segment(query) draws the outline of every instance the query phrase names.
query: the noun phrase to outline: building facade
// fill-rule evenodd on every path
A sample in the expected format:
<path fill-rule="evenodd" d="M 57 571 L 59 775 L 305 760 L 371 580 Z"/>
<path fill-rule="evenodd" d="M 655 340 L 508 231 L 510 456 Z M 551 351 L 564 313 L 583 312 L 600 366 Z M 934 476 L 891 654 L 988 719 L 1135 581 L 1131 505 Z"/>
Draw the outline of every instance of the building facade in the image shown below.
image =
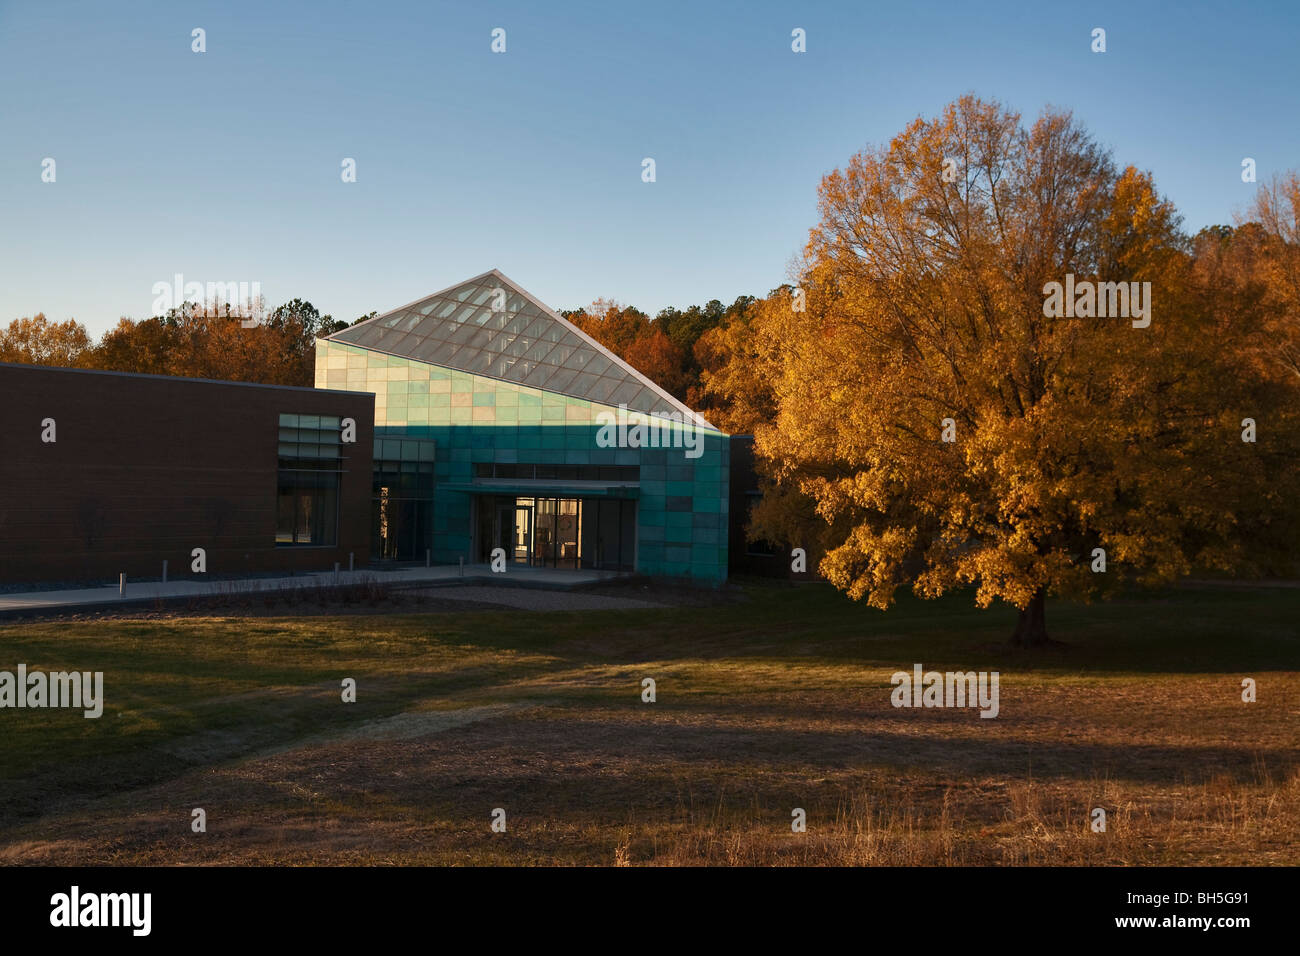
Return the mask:
<path fill-rule="evenodd" d="M 715 584 L 727 578 L 730 540 L 737 534 L 730 496 L 731 439 L 496 270 L 318 340 L 315 389 L 0 364 L 0 582 L 69 582 L 162 577 L 223 576 L 393 563 L 480 564 L 495 560 L 537 568 L 634 572 Z"/>
<path fill-rule="evenodd" d="M 0 582 L 69 582 L 161 577 L 164 560 L 171 578 L 191 577 L 199 548 L 206 576 L 330 569 L 334 563 L 366 565 L 369 557 L 374 397 L 367 394 L 0 363 Z"/>
<path fill-rule="evenodd" d="M 388 560 L 481 563 L 499 548 L 510 563 L 539 567 L 617 570 L 719 583 L 727 576 L 729 520 L 729 438 L 499 272 L 494 270 L 347 329 L 317 342 L 316 388 L 374 393 L 375 469 L 371 500 L 372 553 Z"/>

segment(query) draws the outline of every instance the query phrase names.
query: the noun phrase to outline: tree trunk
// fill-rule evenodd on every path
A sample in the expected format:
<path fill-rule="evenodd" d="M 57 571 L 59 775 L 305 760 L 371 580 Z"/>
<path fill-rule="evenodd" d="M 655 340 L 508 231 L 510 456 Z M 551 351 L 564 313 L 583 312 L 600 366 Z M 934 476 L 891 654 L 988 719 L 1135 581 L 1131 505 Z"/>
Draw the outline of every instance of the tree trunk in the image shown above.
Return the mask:
<path fill-rule="evenodd" d="M 1019 611 L 1019 618 L 1011 639 L 1011 644 L 1016 647 L 1040 647 L 1051 643 L 1048 637 L 1045 622 L 1045 588 L 1040 588 L 1035 594 L 1026 608 Z"/>

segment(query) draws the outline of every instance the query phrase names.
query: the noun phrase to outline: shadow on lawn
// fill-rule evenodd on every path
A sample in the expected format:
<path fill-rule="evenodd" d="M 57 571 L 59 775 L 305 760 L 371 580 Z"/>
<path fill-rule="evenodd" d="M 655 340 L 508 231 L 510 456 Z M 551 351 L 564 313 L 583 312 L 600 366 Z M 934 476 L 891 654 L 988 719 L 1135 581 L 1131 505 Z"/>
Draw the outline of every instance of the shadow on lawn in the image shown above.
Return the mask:
<path fill-rule="evenodd" d="M 896 668 L 919 662 L 929 668 L 1149 674 L 1249 674 L 1253 671 L 1300 670 L 1300 589 L 1241 590 L 1228 587 L 1150 593 L 1091 605 L 1049 600 L 1047 615 L 1049 634 L 1064 645 L 1026 651 L 1008 646 L 1017 613 L 1008 607 L 975 608 L 971 592 L 953 593 L 929 602 L 903 592 L 887 612 L 853 602 L 823 585 L 792 587 L 778 582 L 766 589 L 748 585 L 749 602 L 725 607 L 480 616 L 470 639 L 478 647 L 505 650 L 529 649 L 555 655 L 567 663 L 773 658 Z"/>
<path fill-rule="evenodd" d="M 793 774 L 806 779 L 830 771 L 897 769 L 952 776 L 981 776 L 1025 780 L 1037 778 L 1085 779 L 1098 778 L 1162 784 L 1198 783 L 1218 776 L 1241 782 L 1256 781 L 1262 765 L 1271 773 L 1283 775 L 1300 766 L 1300 754 L 1292 747 L 1268 745 L 1241 747 L 1201 744 L 1138 744 L 1123 741 L 1121 732 L 1112 740 L 1033 742 L 1009 736 L 976 738 L 946 736 L 941 725 L 930 732 L 905 733 L 875 729 L 865 720 L 861 730 L 798 730 L 757 727 L 683 726 L 657 721 L 621 726 L 604 722 L 548 719 L 554 730 L 540 742 L 520 727 L 500 736 L 497 746 L 482 742 L 500 764 L 545 749 L 547 764 L 578 766 L 602 754 L 606 759 L 635 754 L 648 774 L 658 759 L 669 765 L 725 764 L 727 774 L 751 777 L 770 773 Z M 467 732 L 479 735 L 492 733 L 485 723 Z M 470 768 L 460 764 L 457 771 L 463 774 Z"/>

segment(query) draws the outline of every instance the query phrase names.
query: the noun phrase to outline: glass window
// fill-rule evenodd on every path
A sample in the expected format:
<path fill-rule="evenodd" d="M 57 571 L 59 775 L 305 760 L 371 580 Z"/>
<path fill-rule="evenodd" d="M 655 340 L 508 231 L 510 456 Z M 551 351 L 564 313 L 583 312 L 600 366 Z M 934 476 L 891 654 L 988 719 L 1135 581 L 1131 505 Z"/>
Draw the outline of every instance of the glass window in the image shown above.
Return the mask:
<path fill-rule="evenodd" d="M 283 468 L 279 473 L 277 497 L 277 524 L 276 541 L 278 545 L 305 545 L 328 546 L 337 544 L 338 507 L 338 473 L 288 470 Z"/>
<path fill-rule="evenodd" d="M 582 372 L 577 375 L 570 388 L 572 394 L 585 397 L 598 382 L 598 378 L 590 373 Z"/>
<path fill-rule="evenodd" d="M 639 466 L 591 465 L 562 464 L 504 463 L 479 462 L 474 465 L 474 477 L 482 478 L 540 480 L 559 481 L 608 481 L 626 483 L 639 481 Z"/>
<path fill-rule="evenodd" d="M 402 354 L 405 347 L 409 344 L 417 344 L 420 340 L 418 336 L 412 335 L 395 329 L 386 339 L 384 343 L 384 350 L 398 354 Z"/>
<path fill-rule="evenodd" d="M 554 348 L 554 343 L 547 340 L 543 337 L 537 339 L 527 352 L 524 357 L 533 362 L 542 362 Z"/>
<path fill-rule="evenodd" d="M 523 384 L 539 387 L 544 387 L 553 369 L 549 365 L 538 364 L 523 379 Z"/>
<path fill-rule="evenodd" d="M 464 366 L 465 370 L 472 373 L 481 374 L 488 372 L 495 357 L 492 353 L 484 350 L 480 348 Z"/>
<path fill-rule="evenodd" d="M 525 324 L 521 322 L 522 328 L 520 334 L 531 339 L 537 338 L 548 325 L 547 320 L 541 317 L 534 317 Z M 529 316 L 525 315 L 520 317 L 522 319 L 529 319 Z"/>
<path fill-rule="evenodd" d="M 276 544 L 281 545 L 337 545 L 339 470 L 341 455 L 340 416 L 282 413 L 279 417 L 279 459 L 276 512 Z"/>
<path fill-rule="evenodd" d="M 606 377 L 602 377 L 592 386 L 586 396 L 593 402 L 603 403 L 607 402 L 612 394 L 619 386 L 618 380 Z"/>
<path fill-rule="evenodd" d="M 277 523 L 276 544 L 294 544 L 294 522 L 295 502 L 292 486 L 281 483 L 278 490 L 277 505 Z"/>
<path fill-rule="evenodd" d="M 626 381 L 616 388 L 608 400 L 613 405 L 624 404 L 632 406 L 632 400 L 636 398 L 641 392 L 641 386 L 637 383 L 633 381 Z"/>
<path fill-rule="evenodd" d="M 547 383 L 547 388 L 557 392 L 568 393 L 571 382 L 576 378 L 577 373 L 570 369 L 566 368 L 558 368 L 550 377 Z"/>

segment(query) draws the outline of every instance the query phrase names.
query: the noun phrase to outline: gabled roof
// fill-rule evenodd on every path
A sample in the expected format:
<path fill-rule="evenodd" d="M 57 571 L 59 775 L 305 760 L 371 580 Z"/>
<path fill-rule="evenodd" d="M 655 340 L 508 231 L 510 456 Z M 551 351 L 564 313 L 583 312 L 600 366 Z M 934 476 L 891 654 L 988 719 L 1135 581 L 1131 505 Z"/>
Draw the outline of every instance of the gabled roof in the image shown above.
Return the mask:
<path fill-rule="evenodd" d="M 626 405 L 629 410 L 647 414 L 679 412 L 708 427 L 689 408 L 495 269 L 329 336 L 329 340 L 613 406 Z"/>

